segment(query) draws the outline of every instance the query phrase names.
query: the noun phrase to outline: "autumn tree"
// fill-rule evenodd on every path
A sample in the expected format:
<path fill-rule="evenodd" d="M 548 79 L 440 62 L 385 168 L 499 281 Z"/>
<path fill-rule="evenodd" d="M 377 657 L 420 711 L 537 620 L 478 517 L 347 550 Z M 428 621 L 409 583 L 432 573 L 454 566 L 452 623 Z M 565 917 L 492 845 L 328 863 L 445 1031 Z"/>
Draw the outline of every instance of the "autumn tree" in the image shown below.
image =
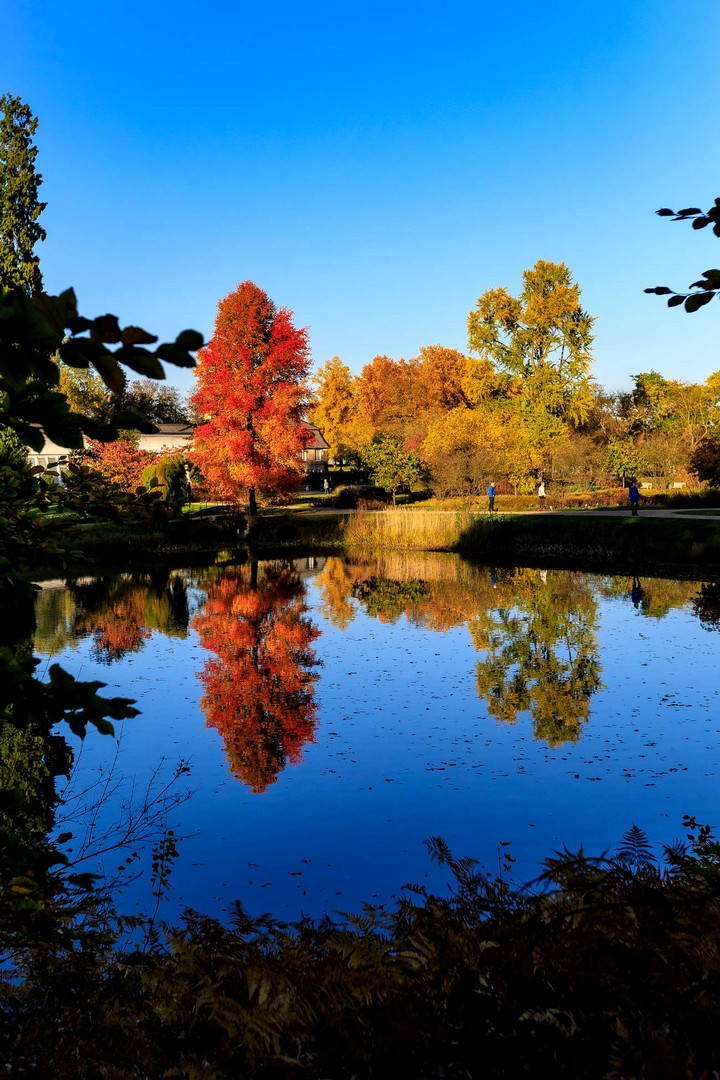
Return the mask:
<path fill-rule="evenodd" d="M 336 355 L 319 368 L 314 377 L 316 391 L 310 415 L 312 421 L 322 433 L 329 446 L 329 455 L 335 462 L 348 460 L 356 456 L 358 448 L 358 421 L 356 405 L 355 380 L 347 366 Z"/>
<path fill-rule="evenodd" d="M 471 351 L 492 363 L 496 370 L 520 380 L 522 391 L 522 407 L 537 442 L 545 442 L 562 435 L 566 424 L 578 425 L 587 415 L 590 407 L 592 382 L 590 376 L 593 318 L 581 307 L 579 286 L 574 282 L 566 265 L 540 260 L 532 268 L 523 272 L 524 287 L 519 297 L 513 297 L 504 287 L 487 290 L 478 300 L 476 308 L 468 317 L 468 340 Z"/>
<path fill-rule="evenodd" d="M 248 280 L 219 302 L 213 338 L 199 353 L 196 371 L 197 387 L 190 401 L 205 420 L 195 431 L 194 461 L 212 488 L 220 495 L 236 499 L 247 491 L 250 517 L 257 514 L 256 490 L 274 494 L 291 490 L 300 477 L 300 454 L 310 435 L 301 423 L 301 410 L 308 393 L 306 384 L 309 362 L 308 331 L 294 327 L 290 310 L 277 307 L 265 292 Z"/>
<path fill-rule="evenodd" d="M 407 424 L 415 415 L 413 384 L 417 363 L 403 360 L 396 361 L 386 355 L 379 355 L 363 367 L 357 386 L 357 407 L 360 420 L 366 427 L 366 440 L 376 434 L 390 434 L 403 437 L 407 434 Z"/>
<path fill-rule="evenodd" d="M 38 189 L 43 180 L 35 168 L 37 150 L 32 141 L 38 122 L 27 105 L 18 97 L 6 94 L 0 98 L 0 235 L 0 289 L 38 295 L 43 289 L 38 257 L 34 252 L 35 245 L 47 236 L 39 222 L 39 218 L 47 204 L 38 200 Z"/>
<path fill-rule="evenodd" d="M 504 452 L 506 441 L 506 431 L 499 417 L 477 410 L 458 407 L 436 418 L 431 424 L 422 448 L 422 455 L 430 467 L 434 489 L 439 495 L 476 496 L 486 490 L 488 482 L 500 473 L 500 469 L 505 465 Z"/>
<path fill-rule="evenodd" d="M 447 348 L 438 344 L 420 348 L 417 360 L 417 369 L 414 381 L 419 388 L 425 401 L 419 400 L 417 404 L 422 404 L 432 412 L 445 411 L 461 406 L 470 407 L 472 403 L 469 399 L 465 389 L 468 358 L 458 350 Z M 416 392 L 416 400 L 421 396 Z"/>
<path fill-rule="evenodd" d="M 143 470 L 154 462 L 155 456 L 151 452 L 139 449 L 137 435 L 131 431 L 114 441 L 105 443 L 90 439 L 82 459 L 90 466 L 111 482 L 117 484 L 125 491 L 134 492 L 143 485 L 142 476 Z"/>

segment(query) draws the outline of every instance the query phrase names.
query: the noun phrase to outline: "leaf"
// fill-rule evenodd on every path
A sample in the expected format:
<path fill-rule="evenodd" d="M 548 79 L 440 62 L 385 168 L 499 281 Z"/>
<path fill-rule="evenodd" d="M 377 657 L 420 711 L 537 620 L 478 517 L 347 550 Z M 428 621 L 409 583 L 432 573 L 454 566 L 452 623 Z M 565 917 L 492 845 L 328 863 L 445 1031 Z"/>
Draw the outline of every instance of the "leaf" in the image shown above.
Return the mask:
<path fill-rule="evenodd" d="M 677 212 L 677 216 L 687 216 L 694 215 L 702 213 L 701 209 L 696 207 L 686 208 Z"/>
<path fill-rule="evenodd" d="M 704 216 L 695 218 L 692 224 L 694 230 L 698 230 L 702 229 L 711 223 L 711 219 L 707 217 Z"/>
<path fill-rule="evenodd" d="M 669 299 L 667 303 L 668 307 L 675 307 L 680 305 L 685 301 L 685 297 L 681 295 L 674 295 Z"/>
<path fill-rule="evenodd" d="M 656 211 L 657 216 L 675 216 L 675 212 L 671 209 L 667 208 L 662 208 Z"/>
<path fill-rule="evenodd" d="M 693 313 L 713 299 L 714 296 L 714 292 L 704 292 L 688 296 L 685 302 L 685 310 L 689 313 Z"/>
<path fill-rule="evenodd" d="M 154 355 L 146 350 L 138 348 L 121 349 L 116 355 L 121 363 L 140 374 L 152 379 L 159 380 L 165 379 L 165 373 L 161 363 Z"/>
<path fill-rule="evenodd" d="M 647 293 L 652 293 L 658 295 L 667 295 L 671 294 L 673 290 L 667 287 L 656 287 L 652 288 L 648 288 L 644 290 Z"/>
<path fill-rule="evenodd" d="M 203 335 L 194 330 L 184 330 L 176 337 L 175 344 L 178 349 L 191 352 L 195 351 L 203 347 L 204 343 Z"/>
<path fill-rule="evenodd" d="M 104 353 L 96 353 L 93 357 L 93 364 L 107 387 L 115 393 L 121 393 L 125 386 L 126 381 L 123 373 L 117 362 L 110 352 L 105 351 Z"/>
<path fill-rule="evenodd" d="M 128 346 L 151 344 L 155 343 L 159 338 L 155 335 L 151 334 L 139 327 L 130 326 L 123 329 L 120 336 L 123 345 Z"/>

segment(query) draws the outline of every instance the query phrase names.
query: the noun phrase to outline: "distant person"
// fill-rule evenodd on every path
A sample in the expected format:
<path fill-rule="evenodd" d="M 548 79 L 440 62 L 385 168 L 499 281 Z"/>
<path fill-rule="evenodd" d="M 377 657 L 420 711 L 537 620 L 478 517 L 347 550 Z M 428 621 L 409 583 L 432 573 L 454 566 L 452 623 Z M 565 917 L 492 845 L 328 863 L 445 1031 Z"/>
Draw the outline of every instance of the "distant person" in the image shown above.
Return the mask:
<path fill-rule="evenodd" d="M 325 494 L 328 494 L 329 490 L 329 481 L 327 477 L 325 477 L 323 481 L 323 489 Z"/>
<path fill-rule="evenodd" d="M 628 491 L 628 495 L 632 516 L 637 516 L 639 507 L 640 497 L 639 491 L 635 483 L 630 485 Z"/>
<path fill-rule="evenodd" d="M 642 600 L 644 593 L 639 578 L 634 575 L 631 592 L 631 600 L 635 607 L 638 608 Z"/>
<path fill-rule="evenodd" d="M 493 567 L 490 572 L 490 582 L 492 589 L 497 588 L 497 575 L 496 571 Z"/>
<path fill-rule="evenodd" d="M 539 506 L 540 510 L 545 510 L 545 501 L 546 495 L 544 483 L 542 480 L 538 488 L 538 492 Z"/>
<path fill-rule="evenodd" d="M 495 489 L 494 482 L 491 482 L 489 485 L 487 495 L 488 493 L 488 512 L 490 513 L 494 512 Z"/>

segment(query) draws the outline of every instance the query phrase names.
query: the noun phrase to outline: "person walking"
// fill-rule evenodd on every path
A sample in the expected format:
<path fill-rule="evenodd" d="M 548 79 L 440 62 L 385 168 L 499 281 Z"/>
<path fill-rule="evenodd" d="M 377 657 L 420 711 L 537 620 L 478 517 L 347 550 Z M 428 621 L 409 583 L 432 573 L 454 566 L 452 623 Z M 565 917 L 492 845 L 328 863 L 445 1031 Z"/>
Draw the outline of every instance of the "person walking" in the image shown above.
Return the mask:
<path fill-rule="evenodd" d="M 325 477 L 323 483 L 323 489 L 325 494 L 329 494 L 329 481 L 327 477 Z"/>
<path fill-rule="evenodd" d="M 628 497 L 632 516 L 637 516 L 640 499 L 640 495 L 635 482 L 633 482 L 628 489 Z"/>
<path fill-rule="evenodd" d="M 545 508 L 545 501 L 546 495 L 544 483 L 542 479 L 539 485 L 538 490 L 539 507 L 542 512 Z"/>
<path fill-rule="evenodd" d="M 490 513 L 494 512 L 494 508 L 495 492 L 494 482 L 491 481 L 488 488 L 488 512 Z"/>

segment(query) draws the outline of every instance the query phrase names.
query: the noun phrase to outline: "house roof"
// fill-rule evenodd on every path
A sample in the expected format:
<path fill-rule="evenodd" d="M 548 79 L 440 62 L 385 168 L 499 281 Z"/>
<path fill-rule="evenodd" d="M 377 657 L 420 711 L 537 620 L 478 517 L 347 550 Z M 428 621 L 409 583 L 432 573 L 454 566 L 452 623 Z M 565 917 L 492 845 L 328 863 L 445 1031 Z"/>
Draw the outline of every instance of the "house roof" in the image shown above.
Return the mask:
<path fill-rule="evenodd" d="M 306 428 L 308 428 L 313 438 L 307 444 L 306 449 L 329 449 L 329 445 L 317 427 L 306 421 L 301 421 Z"/>

